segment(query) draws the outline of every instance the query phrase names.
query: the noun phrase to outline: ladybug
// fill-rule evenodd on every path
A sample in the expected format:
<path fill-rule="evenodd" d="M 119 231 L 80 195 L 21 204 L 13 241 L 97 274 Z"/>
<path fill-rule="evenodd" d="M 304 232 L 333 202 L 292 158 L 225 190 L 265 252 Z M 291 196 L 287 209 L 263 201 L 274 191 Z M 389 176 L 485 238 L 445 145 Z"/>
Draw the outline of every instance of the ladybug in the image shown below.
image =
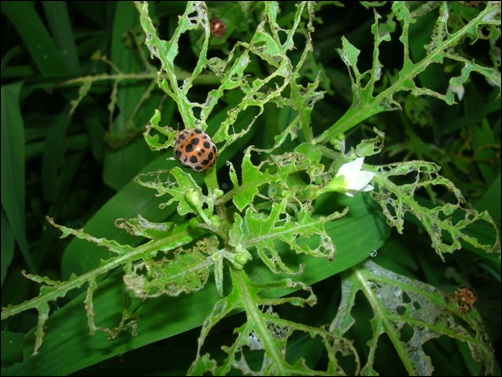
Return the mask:
<path fill-rule="evenodd" d="M 210 30 L 212 35 L 217 38 L 223 38 L 225 35 L 227 31 L 227 27 L 226 23 L 222 20 L 218 18 L 213 18 L 210 22 Z"/>
<path fill-rule="evenodd" d="M 204 131 L 197 129 L 181 130 L 176 136 L 174 151 L 175 158 L 184 166 L 198 172 L 203 172 L 213 167 L 217 160 L 218 155 L 218 151 L 216 146 L 210 137 Z"/>

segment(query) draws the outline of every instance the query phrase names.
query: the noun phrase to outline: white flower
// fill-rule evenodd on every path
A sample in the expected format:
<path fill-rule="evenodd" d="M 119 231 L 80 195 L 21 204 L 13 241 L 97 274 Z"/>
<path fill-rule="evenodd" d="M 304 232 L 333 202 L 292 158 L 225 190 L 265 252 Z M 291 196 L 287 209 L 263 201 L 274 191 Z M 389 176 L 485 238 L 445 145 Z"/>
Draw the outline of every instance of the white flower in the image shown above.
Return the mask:
<path fill-rule="evenodd" d="M 324 192 L 331 191 L 340 192 L 352 198 L 357 192 L 363 192 L 372 191 L 374 187 L 369 184 L 375 175 L 376 173 L 361 170 L 365 158 L 359 158 L 341 166 L 334 179 L 328 183 L 322 191 Z"/>

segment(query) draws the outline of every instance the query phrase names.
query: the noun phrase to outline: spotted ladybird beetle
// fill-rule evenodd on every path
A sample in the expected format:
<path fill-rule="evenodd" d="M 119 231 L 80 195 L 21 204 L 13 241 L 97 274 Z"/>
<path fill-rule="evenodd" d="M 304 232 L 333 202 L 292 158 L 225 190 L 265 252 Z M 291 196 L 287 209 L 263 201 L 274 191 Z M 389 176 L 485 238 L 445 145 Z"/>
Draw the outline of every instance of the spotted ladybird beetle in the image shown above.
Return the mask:
<path fill-rule="evenodd" d="M 198 172 L 203 172 L 213 167 L 217 160 L 218 155 L 218 151 L 216 146 L 210 137 L 203 131 L 199 129 L 190 129 L 178 132 L 175 142 L 174 154 L 176 159 L 184 166 Z"/>
<path fill-rule="evenodd" d="M 225 22 L 222 20 L 218 18 L 213 18 L 210 22 L 210 27 L 211 33 L 214 37 L 219 38 L 223 38 L 225 35 L 227 30 L 227 26 Z"/>

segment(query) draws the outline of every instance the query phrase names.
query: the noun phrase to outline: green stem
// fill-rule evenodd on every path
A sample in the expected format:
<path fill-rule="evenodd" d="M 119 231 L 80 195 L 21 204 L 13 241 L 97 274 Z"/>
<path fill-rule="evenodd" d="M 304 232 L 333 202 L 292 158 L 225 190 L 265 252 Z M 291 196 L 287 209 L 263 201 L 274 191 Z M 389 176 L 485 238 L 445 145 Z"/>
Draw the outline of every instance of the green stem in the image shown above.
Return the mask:
<path fill-rule="evenodd" d="M 217 169 L 216 170 L 216 167 L 210 169 L 205 173 L 203 177 L 206 185 L 210 194 L 216 189 L 219 189 L 219 186 L 216 173 Z"/>
<path fill-rule="evenodd" d="M 358 88 L 358 103 L 356 104 L 355 93 L 351 107 L 336 123 L 314 140 L 315 144 L 328 142 L 335 137 L 346 132 L 370 117 L 384 111 L 396 110 L 395 106 L 387 106 L 386 103 L 395 102 L 392 98 L 395 93 L 402 91 L 412 91 L 416 89 L 412 81 L 431 64 L 439 62 L 449 49 L 453 48 L 459 41 L 475 27 L 484 23 L 489 23 L 482 21 L 491 13 L 495 11 L 493 7 L 488 6 L 480 14 L 461 29 L 447 38 L 423 59 L 417 63 L 413 63 L 409 58 L 405 58 L 402 71 L 400 71 L 397 79 L 392 85 L 375 97 L 373 95 L 373 87 Z M 407 54 L 408 38 L 408 30 L 409 24 L 404 23 L 403 28 L 403 33 L 400 38 L 406 48 L 404 50 Z"/>
<path fill-rule="evenodd" d="M 198 208 L 197 210 L 199 214 L 208 227 L 207 229 L 211 230 L 219 236 L 226 242 L 228 241 L 228 236 L 226 231 L 230 226 L 228 223 L 226 216 L 226 208 L 224 204 L 219 204 L 221 205 L 216 205 L 216 210 L 219 217 L 221 221 L 223 226 L 215 227 L 213 223 L 205 214 L 201 208 Z M 205 173 L 203 177 L 207 188 L 208 188 L 208 197 L 216 197 L 213 195 L 216 190 L 220 190 L 217 178 L 217 168 L 212 168 Z"/>

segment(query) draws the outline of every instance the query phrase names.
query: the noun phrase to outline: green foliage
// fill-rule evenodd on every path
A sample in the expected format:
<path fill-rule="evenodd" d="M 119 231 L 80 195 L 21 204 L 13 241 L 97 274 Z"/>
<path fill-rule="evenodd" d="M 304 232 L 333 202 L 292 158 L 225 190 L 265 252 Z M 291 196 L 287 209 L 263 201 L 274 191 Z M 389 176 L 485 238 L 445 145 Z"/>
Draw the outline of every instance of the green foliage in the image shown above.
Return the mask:
<path fill-rule="evenodd" d="M 344 370 L 339 365 L 339 356 L 350 357 L 358 364 L 357 354 L 349 340 L 336 336 L 322 328 L 313 327 L 304 325 L 280 318 L 273 310 L 274 305 L 290 304 L 295 306 L 314 305 L 316 300 L 314 295 L 310 288 L 301 283 L 295 283 L 290 280 L 284 280 L 264 285 L 254 283 L 248 279 L 243 271 L 232 270 L 233 290 L 229 295 L 216 303 L 212 312 L 204 324 L 199 340 L 197 357 L 189 370 L 189 374 L 200 375 L 209 370 L 213 375 L 225 375 L 233 369 L 239 369 L 247 374 L 278 375 L 318 374 L 318 370 L 311 370 L 301 358 L 294 363 L 288 363 L 285 357 L 289 339 L 295 331 L 304 332 L 312 338 L 319 337 L 325 345 L 329 360 L 325 375 L 344 374 Z M 237 335 L 236 340 L 230 347 L 221 347 L 227 356 L 221 365 L 207 353 L 201 356 L 200 352 L 206 338 L 213 327 L 227 315 L 238 309 L 244 310 L 249 321 L 234 330 Z M 260 297 L 260 293 L 265 290 L 278 287 L 293 288 L 301 288 L 310 293 L 308 298 L 294 297 L 278 299 L 265 299 Z M 264 352 L 260 370 L 254 370 L 245 356 L 247 350 Z"/>
<path fill-rule="evenodd" d="M 403 233 L 405 213 L 409 212 L 416 216 L 424 227 L 432 241 L 432 246 L 443 259 L 442 253 L 451 253 L 462 248 L 461 240 L 488 253 L 492 253 L 500 250 L 500 242 L 496 227 L 488 212 L 478 213 L 475 209 L 465 208 L 466 203 L 464 197 L 451 181 L 439 175 L 440 167 L 433 163 L 418 161 L 410 161 L 405 163 L 394 164 L 380 167 L 380 172 L 375 179 L 382 188 L 379 192 L 375 192 L 373 197 L 381 206 L 390 226 L 395 226 L 399 233 Z M 416 192 L 422 189 L 430 189 L 436 186 L 443 186 L 454 195 L 456 203 L 448 203 L 431 208 L 420 205 L 414 198 Z M 482 245 L 475 236 L 474 238 L 466 232 L 467 228 L 479 221 L 484 221 L 493 226 L 495 231 L 495 243 Z M 415 175 L 414 180 L 409 183 L 397 185 L 391 180 L 397 177 Z"/>
<path fill-rule="evenodd" d="M 330 326 L 330 331 L 338 336 L 342 336 L 356 323 L 351 314 L 357 292 L 362 291 L 371 306 L 374 316 L 371 320 L 372 336 L 368 342 L 369 350 L 368 359 L 362 370 L 362 375 L 373 375 L 377 373 L 374 369 L 375 355 L 379 337 L 384 333 L 388 335 L 409 374 L 431 375 L 434 370 L 431 359 L 422 348 L 426 342 L 444 335 L 468 343 L 475 360 L 481 363 L 484 369 L 479 374 L 493 374 L 495 361 L 492 349 L 488 345 L 485 331 L 474 315 L 461 315 L 462 322 L 457 322 L 458 308 L 452 297 L 429 285 L 394 273 L 368 260 L 361 267 L 351 270 L 343 281 L 340 309 Z M 407 327 L 413 328 L 413 336 L 407 341 L 403 341 L 405 331 Z"/>
<path fill-rule="evenodd" d="M 400 365 L 408 375 L 499 373 L 488 325 L 500 339 L 500 329 L 485 320 L 483 311 L 462 306 L 451 292 L 476 281 L 500 282 L 500 215 L 494 215 L 493 204 L 500 204 L 500 128 L 492 127 L 492 113 L 500 113 L 500 78 L 500 2 L 486 2 L 470 9 L 469 4 L 394 2 L 379 10 L 380 3 L 364 3 L 372 15 L 360 27 L 371 39 L 336 33 L 328 14 L 344 14 L 340 4 L 250 2 L 211 4 L 196 1 L 179 4 L 120 3 L 114 6 L 110 55 L 86 46 L 92 69 L 82 71 L 66 8 L 44 4 L 53 39 L 32 4 L 2 3 L 2 10 L 19 33 L 40 74 L 65 95 L 65 107 L 45 123 L 40 193 L 51 206 L 38 212 L 65 237 L 74 236 L 64 252 L 59 273 L 46 269 L 29 251 L 25 226 L 25 196 L 36 198 L 37 192 L 24 193 L 24 165 L 20 163 L 29 117 L 20 107 L 20 83 L 2 86 L 2 241 L 6 248 L 1 257 L 11 265 L 15 239 L 30 272 L 21 273 L 39 286 L 36 298 L 6 300 L 1 319 L 11 324 L 32 309 L 38 313 L 24 339 L 3 331 L 1 339 L 17 339 L 16 355 L 3 353 L 5 375 L 70 374 L 131 350 L 130 355 L 159 340 L 178 336 L 189 351 L 180 356 L 170 347 L 157 357 L 158 374 L 361 375 L 385 374 L 389 365 Z M 103 167 L 102 181 L 119 192 L 105 203 L 92 201 L 100 210 L 87 222 L 86 216 L 71 208 L 67 217 L 59 198 L 69 193 L 83 159 L 78 134 L 69 138 L 73 124 L 83 123 L 86 148 Z M 200 128 L 210 134 L 219 149 L 219 163 L 203 174 L 182 169 L 171 156 L 178 129 Z M 466 127 L 435 125 L 437 114 L 459 107 L 457 101 L 465 105 Z M 479 111 L 464 98 L 480 79 L 494 87 Z M 211 35 L 211 19 L 216 16 L 226 23 L 227 32 L 221 39 Z M 344 107 L 326 95 L 351 92 Z M 474 187 L 462 194 L 462 177 L 472 177 Z M 481 43 L 489 48 L 480 58 L 469 47 Z M 196 354 L 190 329 L 201 327 Z M 414 126 L 433 129 L 433 143 Z M 97 98 L 106 87 L 107 113 Z M 46 248 L 53 250 L 56 236 L 47 234 Z M 136 361 L 142 375 L 147 373 L 143 355 Z M 387 45 L 402 55 L 388 59 Z M 405 226 L 428 235 L 405 234 Z M 170 20 L 166 29 L 157 21 L 164 16 Z M 393 350 L 393 355 L 382 358 L 380 350 Z M 463 355 L 456 365 L 443 361 Z M 433 341 L 438 357 L 426 350 Z M 476 150 L 467 157 L 465 144 Z M 403 237 L 390 236 L 390 227 Z M 464 145 L 454 140 L 461 133 Z M 339 40 L 335 54 L 333 35 Z M 37 51 L 43 45 L 47 58 Z"/>

